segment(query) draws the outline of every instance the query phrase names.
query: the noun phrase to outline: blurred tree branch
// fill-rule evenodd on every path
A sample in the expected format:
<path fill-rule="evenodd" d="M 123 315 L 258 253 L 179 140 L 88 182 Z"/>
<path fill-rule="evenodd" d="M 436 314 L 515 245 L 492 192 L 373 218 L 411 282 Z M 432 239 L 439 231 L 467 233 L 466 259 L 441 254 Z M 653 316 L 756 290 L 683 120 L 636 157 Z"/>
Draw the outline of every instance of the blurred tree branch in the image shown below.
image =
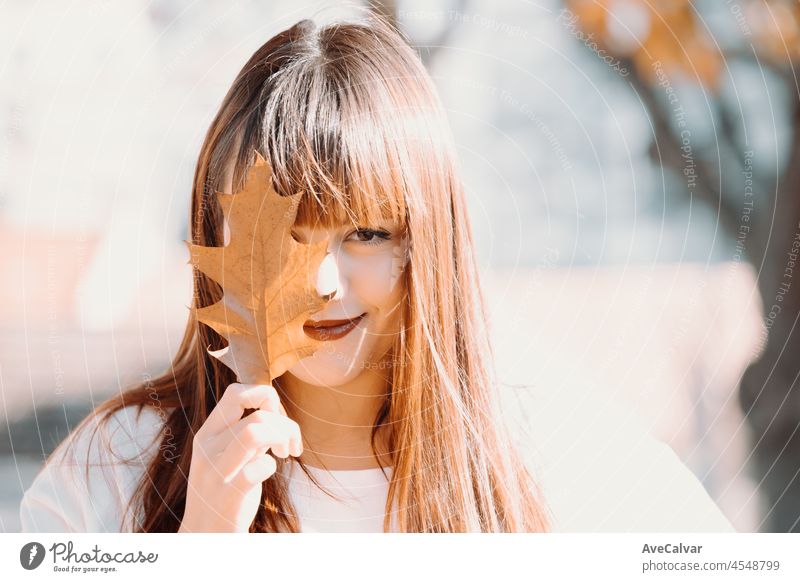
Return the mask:
<path fill-rule="evenodd" d="M 654 161 L 673 170 L 680 175 L 683 170 L 685 162 L 681 155 L 681 143 L 672 128 L 668 113 L 658 100 L 655 87 L 644 81 L 630 58 L 623 57 L 619 60 L 630 72 L 628 79 L 632 87 L 644 105 L 654 127 L 655 137 L 651 145 L 650 154 Z M 698 156 L 694 161 L 695 166 L 696 186 L 693 190 L 704 202 L 717 210 L 719 221 L 724 229 L 730 233 L 735 233 L 739 224 L 739 212 L 735 205 L 723 194 L 720 185 L 721 179 L 705 160 Z M 726 128 L 726 139 L 730 139 L 730 128 Z"/>

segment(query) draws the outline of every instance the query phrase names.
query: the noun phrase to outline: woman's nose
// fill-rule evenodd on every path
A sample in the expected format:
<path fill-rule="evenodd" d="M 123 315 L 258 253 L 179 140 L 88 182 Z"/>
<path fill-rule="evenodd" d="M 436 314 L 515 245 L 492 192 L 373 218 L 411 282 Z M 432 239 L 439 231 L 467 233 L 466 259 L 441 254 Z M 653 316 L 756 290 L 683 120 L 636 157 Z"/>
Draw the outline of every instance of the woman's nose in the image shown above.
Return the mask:
<path fill-rule="evenodd" d="M 325 299 L 333 299 L 341 294 L 341 287 L 339 279 L 339 269 L 333 254 L 328 252 L 321 263 L 317 274 L 316 287 L 317 293 Z"/>

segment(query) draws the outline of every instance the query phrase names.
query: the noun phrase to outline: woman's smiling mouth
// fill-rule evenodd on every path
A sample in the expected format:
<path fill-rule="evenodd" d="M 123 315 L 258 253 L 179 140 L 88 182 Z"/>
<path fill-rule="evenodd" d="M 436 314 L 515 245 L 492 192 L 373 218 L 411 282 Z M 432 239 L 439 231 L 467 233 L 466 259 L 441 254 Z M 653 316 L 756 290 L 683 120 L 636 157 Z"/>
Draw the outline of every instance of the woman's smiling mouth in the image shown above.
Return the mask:
<path fill-rule="evenodd" d="M 332 341 L 340 339 L 352 331 L 366 315 L 366 312 L 357 317 L 349 320 L 345 319 L 333 320 L 312 321 L 310 320 L 305 323 L 303 327 L 304 333 L 309 337 L 318 341 Z"/>

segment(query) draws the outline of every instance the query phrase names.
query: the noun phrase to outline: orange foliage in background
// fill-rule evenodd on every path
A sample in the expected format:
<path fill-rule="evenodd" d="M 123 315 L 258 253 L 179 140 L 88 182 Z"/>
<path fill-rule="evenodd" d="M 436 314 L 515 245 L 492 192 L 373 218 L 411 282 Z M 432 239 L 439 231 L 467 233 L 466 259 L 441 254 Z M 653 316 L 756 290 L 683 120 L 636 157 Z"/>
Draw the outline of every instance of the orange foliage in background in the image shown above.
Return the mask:
<path fill-rule="evenodd" d="M 755 44 L 761 56 L 778 65 L 791 65 L 794 60 L 800 59 L 800 3 L 796 0 L 772 0 L 768 2 L 763 0 L 759 2 L 753 1 L 747 3 L 746 20 L 752 29 Z"/>
<path fill-rule="evenodd" d="M 680 74 L 713 90 L 718 88 L 725 57 L 700 14 L 689 0 L 564 0 L 565 7 L 578 17 L 576 24 L 611 54 L 630 59 L 641 77 L 652 84 L 657 81 L 654 65 L 658 61 L 668 74 Z M 743 0 L 724 5 L 744 40 L 743 49 L 750 53 L 750 43 L 760 57 L 780 66 L 784 66 L 800 56 L 800 3 L 796 0 Z"/>

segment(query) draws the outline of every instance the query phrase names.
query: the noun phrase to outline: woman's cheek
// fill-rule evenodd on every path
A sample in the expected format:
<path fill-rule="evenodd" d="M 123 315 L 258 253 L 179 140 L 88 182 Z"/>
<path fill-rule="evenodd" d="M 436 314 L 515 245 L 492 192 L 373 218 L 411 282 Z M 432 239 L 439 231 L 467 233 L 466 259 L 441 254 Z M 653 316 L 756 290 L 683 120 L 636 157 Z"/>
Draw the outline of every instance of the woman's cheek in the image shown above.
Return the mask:
<path fill-rule="evenodd" d="M 391 249 L 387 249 L 385 252 L 377 253 L 373 255 L 360 257 L 352 263 L 351 282 L 362 303 L 374 306 L 382 307 L 391 298 L 398 278 L 393 267 L 393 254 Z"/>

